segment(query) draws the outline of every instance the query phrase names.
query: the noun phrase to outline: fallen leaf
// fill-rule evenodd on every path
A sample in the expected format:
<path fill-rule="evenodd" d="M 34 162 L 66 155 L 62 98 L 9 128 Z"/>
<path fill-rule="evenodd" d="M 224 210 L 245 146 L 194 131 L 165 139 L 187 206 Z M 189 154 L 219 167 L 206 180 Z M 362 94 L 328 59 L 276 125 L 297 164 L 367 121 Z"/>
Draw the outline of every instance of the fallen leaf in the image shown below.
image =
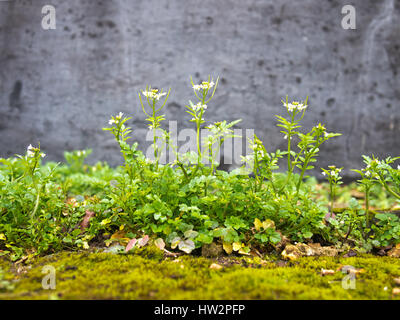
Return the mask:
<path fill-rule="evenodd" d="M 93 216 L 94 218 L 95 213 L 91 211 L 87 210 L 86 209 L 85 215 L 80 225 L 80 228 L 82 231 L 89 227 L 89 221 Z"/>
<path fill-rule="evenodd" d="M 357 275 L 361 273 L 365 273 L 365 269 L 361 268 L 355 268 L 351 266 L 346 265 L 344 266 L 340 266 L 337 270 L 348 274 Z"/>
<path fill-rule="evenodd" d="M 154 243 L 160 250 L 164 250 L 165 248 L 165 243 L 163 239 L 159 238 L 157 239 L 156 239 Z"/>
<path fill-rule="evenodd" d="M 335 271 L 333 270 L 327 269 L 323 269 L 322 267 L 321 271 L 321 275 L 323 276 L 327 275 L 331 275 L 335 274 Z"/>
<path fill-rule="evenodd" d="M 168 256 L 172 257 L 176 257 L 179 255 L 176 253 L 171 252 L 166 249 L 164 249 L 165 255 Z"/>
<path fill-rule="evenodd" d="M 381 256 L 385 256 L 386 255 L 386 251 L 382 249 L 380 249 L 377 253 L 377 255 Z"/>
<path fill-rule="evenodd" d="M 287 244 L 285 248 L 281 254 L 282 257 L 289 260 L 294 260 L 300 257 L 305 256 L 311 256 L 316 255 L 314 249 L 309 246 L 305 244 L 299 243 L 295 244 L 297 245 Z"/>
<path fill-rule="evenodd" d="M 115 240 L 116 239 L 121 239 L 126 237 L 125 231 L 121 230 L 123 231 L 120 230 L 116 232 L 111 236 L 111 239 Z"/>
<path fill-rule="evenodd" d="M 236 251 L 240 250 L 242 246 L 242 244 L 238 242 L 234 242 L 232 245 L 233 250 Z"/>
<path fill-rule="evenodd" d="M 243 246 L 239 249 L 238 253 L 244 255 L 250 255 L 250 249 L 247 247 Z"/>
<path fill-rule="evenodd" d="M 146 245 L 147 244 L 149 240 L 149 236 L 147 235 L 145 235 L 145 236 L 139 239 L 138 242 L 138 247 L 142 247 Z"/>
<path fill-rule="evenodd" d="M 400 293 L 400 288 L 393 288 L 392 293 L 394 295 L 399 295 Z"/>
<path fill-rule="evenodd" d="M 400 243 L 396 245 L 397 246 L 393 248 L 389 251 L 388 251 L 387 255 L 391 257 L 393 257 L 400 258 Z"/>
<path fill-rule="evenodd" d="M 135 245 L 137 243 L 137 239 L 135 238 L 134 238 L 130 240 L 125 249 L 126 252 L 130 251 Z"/>
<path fill-rule="evenodd" d="M 216 263 L 212 263 L 209 268 L 215 270 L 219 270 L 223 269 L 223 266 L 220 265 Z"/>
<path fill-rule="evenodd" d="M 227 254 L 231 254 L 233 250 L 232 244 L 224 242 L 223 244 L 223 248 Z"/>

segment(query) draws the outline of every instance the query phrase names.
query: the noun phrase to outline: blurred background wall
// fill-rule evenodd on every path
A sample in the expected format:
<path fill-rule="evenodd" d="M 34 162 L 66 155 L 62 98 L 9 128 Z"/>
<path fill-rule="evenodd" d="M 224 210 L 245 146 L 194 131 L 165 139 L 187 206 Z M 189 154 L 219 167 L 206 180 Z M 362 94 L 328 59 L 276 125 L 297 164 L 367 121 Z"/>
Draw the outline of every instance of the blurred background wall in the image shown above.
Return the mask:
<path fill-rule="evenodd" d="M 63 160 L 63 150 L 93 148 L 90 161 L 105 160 L 115 165 L 122 161 L 116 144 L 109 133 L 102 131 L 111 115 L 121 111 L 133 116 L 134 138 L 145 148 L 146 126 L 137 93 L 148 84 L 161 88 L 173 87 L 165 112 L 168 120 L 177 120 L 179 130 L 189 126 L 189 115 L 184 112 L 186 103 L 194 97 L 189 80 L 191 75 L 196 83 L 210 75 L 220 76 L 220 85 L 206 115 L 209 121 L 244 119 L 237 127 L 254 129 L 268 150 L 285 147 L 273 116 L 284 111 L 280 101 L 287 95 L 295 101 L 309 96 L 309 107 L 304 122 L 309 126 L 322 121 L 330 131 L 343 133 L 342 137 L 331 140 L 323 147 L 317 168 L 332 164 L 350 169 L 361 165 L 361 154 L 400 155 L 400 0 L 355 0 L 350 3 L 344 0 L 263 0 L 201 0 L 89 0 L 24 0 L 2 0 L 0 6 L 0 158 L 24 153 L 27 145 L 40 143 L 49 160 Z M 342 17 L 341 8 L 351 3 L 356 9 L 356 30 L 344 30 L 341 25 Z M 56 30 L 43 30 L 41 8 L 48 3 L 56 8 Z"/>

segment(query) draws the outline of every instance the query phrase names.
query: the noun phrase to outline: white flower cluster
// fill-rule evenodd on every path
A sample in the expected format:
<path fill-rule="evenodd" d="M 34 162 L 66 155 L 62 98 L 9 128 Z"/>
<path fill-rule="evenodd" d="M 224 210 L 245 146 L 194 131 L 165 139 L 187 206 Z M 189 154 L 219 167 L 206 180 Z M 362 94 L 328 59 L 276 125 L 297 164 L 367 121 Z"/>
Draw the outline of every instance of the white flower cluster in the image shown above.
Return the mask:
<path fill-rule="evenodd" d="M 157 100 L 157 101 L 163 96 L 167 94 L 167 93 L 158 92 L 158 89 L 151 89 L 148 91 L 142 91 L 143 95 L 150 99 Z"/>
<path fill-rule="evenodd" d="M 290 112 L 292 112 L 296 110 L 301 111 L 305 110 L 307 107 L 307 105 L 296 101 L 291 102 L 293 103 L 283 103 L 283 104 L 287 109 Z"/>
<path fill-rule="evenodd" d="M 193 85 L 193 89 L 197 91 L 202 89 L 203 90 L 208 90 L 212 88 L 215 84 L 213 81 L 209 82 L 205 82 L 204 80 L 201 84 L 197 85 Z"/>
<path fill-rule="evenodd" d="M 375 171 L 374 173 L 374 168 L 378 165 L 382 164 L 381 163 L 378 159 L 373 159 L 366 167 L 366 168 L 361 171 L 366 172 L 364 173 L 366 177 L 377 178 L 378 176 L 378 175 Z"/>
<path fill-rule="evenodd" d="M 202 122 L 204 122 L 204 118 L 199 119 L 201 118 L 193 118 L 190 120 L 194 122 L 200 120 Z"/>
<path fill-rule="evenodd" d="M 379 165 L 381 164 L 379 160 L 377 159 L 373 159 L 366 167 L 366 169 L 370 169 L 371 167 L 372 166 Z"/>
<path fill-rule="evenodd" d="M 265 154 L 263 150 L 259 150 L 258 152 L 257 150 L 257 158 L 260 159 L 264 158 L 265 156 Z"/>
<path fill-rule="evenodd" d="M 121 119 L 122 119 L 123 115 L 123 114 L 121 111 L 117 116 L 113 117 L 109 120 L 109 125 L 118 124 Z"/>
<path fill-rule="evenodd" d="M 205 110 L 207 109 L 207 105 L 205 104 L 203 104 L 201 102 L 197 103 L 198 104 L 192 106 L 193 111 L 197 112 L 197 111 L 201 110 Z"/>
<path fill-rule="evenodd" d="M 30 144 L 27 149 L 27 156 L 31 158 L 35 157 L 36 153 L 40 151 L 40 149 L 34 147 Z M 46 154 L 42 153 L 40 153 L 40 157 L 42 157 L 42 158 L 46 156 Z"/>
<path fill-rule="evenodd" d="M 80 157 L 86 155 L 86 151 L 84 150 L 80 151 L 77 151 L 77 156 Z"/>
<path fill-rule="evenodd" d="M 336 168 L 336 166 L 331 165 L 333 166 L 329 166 L 327 167 L 331 170 L 330 171 L 329 175 L 334 178 L 338 178 L 339 176 L 339 174 L 342 170 L 342 168 Z M 323 171 L 322 174 L 324 176 L 326 176 L 326 172 Z"/>

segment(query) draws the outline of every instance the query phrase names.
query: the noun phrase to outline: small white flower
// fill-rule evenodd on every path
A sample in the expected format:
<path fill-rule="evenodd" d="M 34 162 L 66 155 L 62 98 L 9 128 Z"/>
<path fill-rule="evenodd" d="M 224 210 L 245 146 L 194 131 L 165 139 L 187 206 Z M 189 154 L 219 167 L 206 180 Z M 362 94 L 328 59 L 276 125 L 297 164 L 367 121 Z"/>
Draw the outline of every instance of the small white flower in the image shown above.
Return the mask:
<path fill-rule="evenodd" d="M 34 149 L 32 145 L 29 145 L 27 149 L 27 153 L 28 157 L 34 157 L 35 151 L 34 153 Z"/>
<path fill-rule="evenodd" d="M 165 93 L 160 92 L 159 94 L 158 89 L 151 89 L 151 87 L 149 91 L 142 91 L 143 95 L 151 99 L 159 101 L 158 100 L 163 96 L 167 94 Z"/>
<path fill-rule="evenodd" d="M 161 97 L 167 94 L 165 93 L 157 93 L 159 94 L 155 94 L 155 98 L 156 100 L 160 100 Z"/>
<path fill-rule="evenodd" d="M 296 110 L 301 111 L 305 110 L 307 107 L 307 105 L 300 103 L 296 101 L 291 102 L 293 103 L 283 103 L 283 104 L 287 109 L 290 112 L 292 112 Z"/>
<path fill-rule="evenodd" d="M 203 90 L 208 90 L 212 88 L 215 84 L 213 81 L 209 82 L 207 82 L 203 81 L 201 84 L 197 85 L 193 85 L 193 89 L 196 91 L 198 91 L 202 89 Z"/>
<path fill-rule="evenodd" d="M 326 173 L 324 172 L 321 173 L 323 174 L 321 175 L 326 176 Z"/>
<path fill-rule="evenodd" d="M 291 103 L 290 102 L 287 106 L 289 112 L 293 112 L 296 108 L 296 105 L 295 105 Z"/>
<path fill-rule="evenodd" d="M 44 153 L 42 153 L 39 155 L 43 158 L 47 155 Z"/>
<path fill-rule="evenodd" d="M 193 110 L 196 112 L 200 110 L 205 110 L 207 109 L 207 105 L 203 104 L 200 102 L 196 104 L 197 105 L 192 106 Z"/>
<path fill-rule="evenodd" d="M 307 105 L 303 104 L 299 104 L 297 108 L 299 111 L 305 110 L 307 107 Z"/>
<path fill-rule="evenodd" d="M 368 170 L 365 174 L 365 176 L 369 177 L 370 176 L 370 172 Z"/>
<path fill-rule="evenodd" d="M 118 124 L 122 118 L 124 114 L 121 111 L 119 114 L 114 117 L 111 118 L 108 123 L 110 124 L 108 125 Z"/>
<path fill-rule="evenodd" d="M 400 165 L 398 165 L 397 168 L 397 170 L 400 170 Z"/>
<path fill-rule="evenodd" d="M 288 137 L 289 136 L 285 135 L 284 137 L 285 141 Z"/>
<path fill-rule="evenodd" d="M 260 150 L 260 151 L 257 152 L 257 157 L 260 158 L 264 158 L 265 156 L 264 152 Z"/>

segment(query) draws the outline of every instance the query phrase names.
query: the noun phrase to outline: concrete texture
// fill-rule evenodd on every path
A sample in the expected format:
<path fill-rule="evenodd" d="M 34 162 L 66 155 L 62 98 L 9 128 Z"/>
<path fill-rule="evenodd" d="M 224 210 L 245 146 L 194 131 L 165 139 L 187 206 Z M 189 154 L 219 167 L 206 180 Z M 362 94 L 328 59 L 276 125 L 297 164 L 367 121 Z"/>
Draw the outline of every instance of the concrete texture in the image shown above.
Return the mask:
<path fill-rule="evenodd" d="M 274 114 L 283 112 L 280 101 L 287 94 L 294 99 L 304 99 L 308 94 L 310 107 L 305 118 L 305 126 L 323 122 L 330 131 L 344 133 L 324 147 L 317 167 L 333 164 L 351 169 L 361 165 L 361 154 L 373 153 L 380 156 L 400 155 L 400 0 L 352 0 L 357 12 L 357 30 L 343 30 L 341 8 L 349 2 L 342 0 L 263 1 L 203 0 L 149 0 L 137 1 L 129 0 L 87 1 L 77 0 L 27 1 L 10 0 L 0 2 L 0 157 L 23 153 L 27 145 L 40 143 L 50 160 L 62 160 L 64 150 L 93 148 L 91 161 L 104 160 L 116 165 L 122 162 L 117 147 L 108 133 L 101 130 L 111 115 L 120 111 L 133 115 L 135 138 L 144 149 L 146 129 L 137 94 L 147 84 L 162 88 L 173 87 L 165 113 L 168 120 L 178 120 L 179 129 L 190 126 L 184 106 L 193 96 L 189 82 L 190 75 L 198 82 L 210 74 L 222 78 L 215 97 L 207 111 L 209 121 L 243 119 L 240 127 L 254 129 L 269 150 L 283 146 L 282 136 L 275 125 Z M 57 30 L 43 30 L 41 8 L 47 4 L 56 6 Z"/>

